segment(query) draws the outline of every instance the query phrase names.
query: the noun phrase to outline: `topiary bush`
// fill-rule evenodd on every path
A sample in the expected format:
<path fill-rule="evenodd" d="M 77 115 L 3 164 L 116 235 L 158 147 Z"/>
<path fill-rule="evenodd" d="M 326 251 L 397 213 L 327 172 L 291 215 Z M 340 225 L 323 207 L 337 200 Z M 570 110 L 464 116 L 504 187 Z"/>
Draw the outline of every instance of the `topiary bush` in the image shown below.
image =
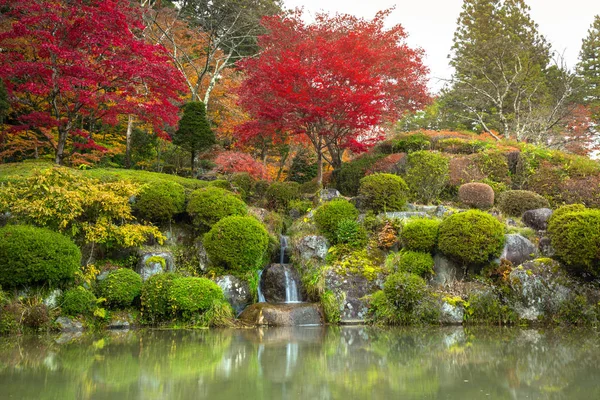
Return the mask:
<path fill-rule="evenodd" d="M 135 201 L 135 208 L 142 219 L 154 222 L 163 222 L 171 220 L 173 216 L 184 211 L 185 201 L 185 190 L 183 186 L 177 183 L 164 180 L 146 185 L 140 192 Z"/>
<path fill-rule="evenodd" d="M 419 252 L 415 251 L 401 251 L 401 252 L 389 254 L 386 260 L 386 266 L 390 271 L 411 273 L 423 277 L 425 277 L 433 275 L 434 260 L 430 253 Z"/>
<path fill-rule="evenodd" d="M 207 253 L 212 263 L 223 266 L 229 269 L 233 272 L 238 272 L 243 273 L 249 271 L 255 271 L 261 268 L 268 248 L 269 240 L 269 235 L 265 228 L 259 221 L 252 217 L 231 216 L 223 219 L 214 225 L 208 233 L 204 235 L 203 243 Z"/>
<path fill-rule="evenodd" d="M 141 291 L 141 309 L 144 320 L 153 323 L 159 322 L 167 319 L 172 313 L 172 309 L 169 301 L 170 289 L 174 280 L 178 278 L 177 274 L 169 272 L 152 275 L 148 280 L 143 283 Z"/>
<path fill-rule="evenodd" d="M 72 281 L 80 267 L 81 255 L 80 250 L 71 239 L 61 234 L 42 228 L 20 225 L 10 226 L 0 227 L 0 285 L 4 288 L 13 288 L 27 286 L 45 286 L 54 287 Z"/>
<path fill-rule="evenodd" d="M 345 199 L 334 199 L 334 200 L 327 202 L 316 209 L 314 215 L 314 220 L 317 227 L 322 234 L 332 243 L 336 243 L 337 239 L 337 230 L 339 223 L 343 220 L 355 220 L 358 216 L 358 211 L 354 205 Z"/>
<path fill-rule="evenodd" d="M 549 220 L 553 219 L 557 219 L 563 215 L 573 212 L 578 212 L 585 211 L 587 208 L 582 204 L 568 204 L 570 205 L 565 205 L 558 208 L 558 209 L 554 210 Z"/>
<path fill-rule="evenodd" d="M 393 174 L 381 173 L 377 173 L 365 177 L 360 180 L 360 185 L 359 194 L 365 197 L 365 203 L 368 208 L 376 212 L 389 211 L 398 211 L 404 208 L 406 205 L 408 194 L 408 187 L 402 178 Z"/>
<path fill-rule="evenodd" d="M 492 187 L 484 183 L 475 183 L 467 183 L 460 186 L 458 192 L 458 196 L 460 201 L 467 206 L 479 209 L 486 209 L 491 208 L 494 204 L 495 195 Z"/>
<path fill-rule="evenodd" d="M 400 234 L 400 241 L 403 248 L 411 251 L 432 252 L 437 244 L 438 233 L 440 222 L 439 220 L 423 218 L 416 218 L 414 219 L 409 219 L 402 227 Z"/>
<path fill-rule="evenodd" d="M 289 205 L 290 201 L 299 199 L 300 195 L 300 191 L 299 190 L 300 184 L 296 182 L 275 182 L 270 185 L 265 194 L 265 199 L 266 197 L 268 207 L 273 210 L 287 210 Z"/>
<path fill-rule="evenodd" d="M 504 225 L 500 223 L 497 219 L 488 214 L 478 210 L 471 210 L 451 215 L 443 220 L 439 227 L 438 248 L 445 254 L 465 264 L 483 264 L 491 259 L 499 256 L 503 248 L 505 239 L 504 234 Z"/>
<path fill-rule="evenodd" d="M 140 275 L 131 269 L 125 268 L 120 268 L 110 272 L 105 279 L 99 282 L 98 289 L 100 296 L 106 299 L 107 306 L 111 308 L 124 308 L 130 306 L 136 298 L 140 296 L 142 285 L 142 279 Z"/>
<path fill-rule="evenodd" d="M 393 152 L 397 153 L 401 152 L 408 153 L 425 150 L 429 150 L 431 147 L 431 141 L 429 137 L 421 133 L 411 134 L 412 135 L 402 136 L 392 141 Z"/>
<path fill-rule="evenodd" d="M 80 315 L 91 315 L 96 308 L 96 296 L 90 291 L 81 286 L 77 286 L 68 290 L 63 294 L 60 306 L 63 315 L 73 316 L 74 317 Z"/>
<path fill-rule="evenodd" d="M 542 208 L 549 208 L 550 206 L 548 200 L 534 192 L 523 190 L 511 190 L 501 193 L 498 199 L 498 206 L 503 213 L 509 216 L 521 217 L 524 212 L 530 210 Z"/>
<path fill-rule="evenodd" d="M 427 288 L 425 280 L 419 276 L 406 272 L 397 272 L 388 276 L 384 284 L 383 290 L 388 300 L 396 307 L 402 311 L 408 312 L 412 311 L 425 296 L 427 293 Z"/>
<path fill-rule="evenodd" d="M 568 268 L 577 273 L 582 274 L 590 274 L 594 276 L 600 276 L 600 210 L 587 209 L 580 211 L 574 211 L 568 212 L 559 210 L 558 216 L 553 215 L 548 224 L 548 233 L 550 237 L 558 259 L 564 263 Z M 580 207 L 572 207 L 576 210 Z"/>
<path fill-rule="evenodd" d="M 169 289 L 169 300 L 172 310 L 175 314 L 180 315 L 187 319 L 191 319 L 195 313 L 197 313 L 208 310 L 212 305 L 214 301 L 223 300 L 225 299 L 221 288 L 215 283 L 207 278 L 189 277 L 173 279 Z"/>
<path fill-rule="evenodd" d="M 408 155 L 407 160 L 405 180 L 410 190 L 413 200 L 428 204 L 438 199 L 449 180 L 449 163 L 447 159 L 439 153 L 426 151 L 418 151 Z"/>
<path fill-rule="evenodd" d="M 384 155 L 378 154 L 365 154 L 349 162 L 345 163 L 338 169 L 334 170 L 333 174 L 335 186 L 344 196 L 357 196 L 360 185 L 360 180 L 365 176 L 367 171 L 380 159 L 384 157 Z"/>
<path fill-rule="evenodd" d="M 256 181 L 254 177 L 246 172 L 239 172 L 231 175 L 230 180 L 230 185 L 234 191 L 240 195 L 242 199 L 247 200 L 254 192 Z"/>
<path fill-rule="evenodd" d="M 207 187 L 192 192 L 187 207 L 187 211 L 193 218 L 195 225 L 203 229 L 207 230 L 223 218 L 230 216 L 245 216 L 247 213 L 247 206 L 241 199 L 224 189 L 216 187 Z"/>

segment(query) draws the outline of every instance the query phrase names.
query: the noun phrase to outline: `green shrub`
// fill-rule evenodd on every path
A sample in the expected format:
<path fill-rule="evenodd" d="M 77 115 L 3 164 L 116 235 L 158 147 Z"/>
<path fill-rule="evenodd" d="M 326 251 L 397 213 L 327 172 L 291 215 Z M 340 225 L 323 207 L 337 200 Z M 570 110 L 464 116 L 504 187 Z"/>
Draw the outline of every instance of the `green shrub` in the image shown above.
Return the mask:
<path fill-rule="evenodd" d="M 336 231 L 337 243 L 346 244 L 352 247 L 357 248 L 364 247 L 367 243 L 367 233 L 364 227 L 355 220 L 353 219 L 344 219 L 339 222 L 338 226 Z"/>
<path fill-rule="evenodd" d="M 392 140 L 393 152 L 397 153 L 401 152 L 408 153 L 425 150 L 429 150 L 431 147 L 431 141 L 429 137 L 421 133 L 405 136 Z"/>
<path fill-rule="evenodd" d="M 394 305 L 398 309 L 405 312 L 409 312 L 413 310 L 424 297 L 427 293 L 427 288 L 425 280 L 417 275 L 405 272 L 397 272 L 388 276 L 384 284 L 383 290 L 386 296 Z"/>
<path fill-rule="evenodd" d="M 218 179 L 216 180 L 210 181 L 209 184 L 212 187 L 214 187 L 226 190 L 228 191 L 232 190 L 232 187 L 230 182 L 224 179 Z"/>
<path fill-rule="evenodd" d="M 317 181 L 313 180 L 300 184 L 299 190 L 301 194 L 314 194 L 320 191 L 321 189 L 321 185 L 319 185 Z"/>
<path fill-rule="evenodd" d="M 570 205 L 565 205 L 558 208 L 558 209 L 554 210 L 549 220 L 553 219 L 557 219 L 566 214 L 574 212 L 578 212 L 585 211 L 587 208 L 582 204 L 568 204 Z"/>
<path fill-rule="evenodd" d="M 81 253 L 79 249 L 70 239 L 63 235 L 43 228 L 16 225 L 0 228 L 0 285 L 5 288 L 11 288 L 27 286 L 48 286 L 52 287 L 72 281 L 80 267 Z"/>
<path fill-rule="evenodd" d="M 317 176 L 318 165 L 315 158 L 307 149 L 301 148 L 295 156 L 292 161 L 288 175 L 288 180 L 302 184 L 310 181 Z"/>
<path fill-rule="evenodd" d="M 313 208 L 313 204 L 311 201 L 307 200 L 291 200 L 288 206 L 290 211 L 294 211 L 298 213 L 299 215 L 303 215 Z"/>
<path fill-rule="evenodd" d="M 61 307 L 62 314 L 70 316 L 87 315 L 91 315 L 96 308 L 96 296 L 90 291 L 81 286 L 77 286 L 66 291 L 62 296 Z"/>
<path fill-rule="evenodd" d="M 502 303 L 496 294 L 489 292 L 476 293 L 469 296 L 467 304 L 465 308 L 465 322 L 471 324 L 502 325 L 514 324 L 517 321 L 518 317 L 515 311 L 509 306 Z"/>
<path fill-rule="evenodd" d="M 441 139 L 436 142 L 436 149 L 443 152 L 455 154 L 471 154 L 483 151 L 491 146 L 491 144 L 487 142 L 479 140 L 472 140 L 460 138 L 444 138 L 446 139 Z"/>
<path fill-rule="evenodd" d="M 591 274 L 595 276 L 600 276 L 600 210 L 589 210 L 566 212 L 559 212 L 558 216 L 552 216 L 548 225 L 548 233 L 550 237 L 558 259 L 564 263 L 568 268 L 580 274 Z"/>
<path fill-rule="evenodd" d="M 333 175 L 336 188 L 345 196 L 356 196 L 358 193 L 361 178 L 364 177 L 368 169 L 374 165 L 378 160 L 384 157 L 384 155 L 378 154 L 365 154 L 349 162 L 345 163 L 338 169 L 334 171 Z"/>
<path fill-rule="evenodd" d="M 340 302 L 338 298 L 335 293 L 330 290 L 325 290 L 321 296 L 321 304 L 325 317 L 326 322 L 330 324 L 336 324 L 340 322 L 342 315 Z"/>
<path fill-rule="evenodd" d="M 355 220 L 358 216 L 358 211 L 354 205 L 345 199 L 334 199 L 333 201 L 327 202 L 315 210 L 314 217 L 315 223 L 322 234 L 332 243 L 336 243 L 337 239 L 337 229 L 341 220 Z"/>
<path fill-rule="evenodd" d="M 187 319 L 191 319 L 195 313 L 205 311 L 209 309 L 215 300 L 224 300 L 224 296 L 220 287 L 215 283 L 207 278 L 189 277 L 174 279 L 172 282 L 169 291 L 169 301 L 174 313 L 182 316 Z"/>
<path fill-rule="evenodd" d="M 439 228 L 438 247 L 443 253 L 465 264 L 482 264 L 500 255 L 504 244 L 504 226 L 495 218 L 488 214 L 478 210 L 471 210 L 451 215 L 443 220 Z"/>
<path fill-rule="evenodd" d="M 235 313 L 232 307 L 226 299 L 215 299 L 207 310 L 203 313 L 198 322 L 198 325 L 207 327 L 230 328 L 235 326 Z"/>
<path fill-rule="evenodd" d="M 494 204 L 495 193 L 492 187 L 484 183 L 474 183 L 467 183 L 460 186 L 458 192 L 458 196 L 460 201 L 467 206 L 479 209 L 490 209 Z"/>
<path fill-rule="evenodd" d="M 498 201 L 498 206 L 503 213 L 510 216 L 521 217 L 524 212 L 530 210 L 542 208 L 549 208 L 550 206 L 548 200 L 534 192 L 523 190 L 509 190 L 500 194 Z"/>
<path fill-rule="evenodd" d="M 154 323 L 167 319 L 170 315 L 172 310 L 169 301 L 169 295 L 172 282 L 178 277 L 176 273 L 167 272 L 153 275 L 148 280 L 143 283 L 141 291 L 141 309 L 144 320 Z"/>
<path fill-rule="evenodd" d="M 365 203 L 368 208 L 376 212 L 395 211 L 402 210 L 406 205 L 408 194 L 408 188 L 403 179 L 396 175 L 384 173 L 377 173 L 365 177 L 360 180 L 360 186 L 359 193 L 365 197 Z"/>
<path fill-rule="evenodd" d="M 230 180 L 230 184 L 233 190 L 234 190 L 243 198 L 241 199 L 247 200 L 254 192 L 256 181 L 249 173 L 245 172 L 239 172 L 231 175 Z"/>
<path fill-rule="evenodd" d="M 209 187 L 196 190 L 191 193 L 187 208 L 187 212 L 193 217 L 195 225 L 204 229 L 209 229 L 216 223 L 223 218 L 230 216 L 243 216 L 247 214 L 247 206 L 242 200 L 225 189 L 214 187 Z"/>
<path fill-rule="evenodd" d="M 261 268 L 268 248 L 269 240 L 269 236 L 267 231 L 259 221 L 252 217 L 231 216 L 223 219 L 214 225 L 210 231 L 205 235 L 203 243 L 211 262 L 225 267 L 234 272 L 240 272 L 255 271 Z"/>
<path fill-rule="evenodd" d="M 265 194 L 265 197 L 269 208 L 275 210 L 287 210 L 290 201 L 298 199 L 300 196 L 299 187 L 300 185 L 296 182 L 275 182 L 270 185 Z"/>
<path fill-rule="evenodd" d="M 166 180 L 146 185 L 140 192 L 136 199 L 135 208 L 142 218 L 142 219 L 154 222 L 163 222 L 171 220 L 173 216 L 184 211 L 185 199 L 185 190 L 183 186 L 174 182 L 170 182 Z"/>
<path fill-rule="evenodd" d="M 142 279 L 140 275 L 131 269 L 125 268 L 121 268 L 110 272 L 105 279 L 98 283 L 98 288 L 100 296 L 106 299 L 106 305 L 112 308 L 124 308 L 130 306 L 136 298 L 140 296 L 142 285 Z"/>
<path fill-rule="evenodd" d="M 437 244 L 438 233 L 440 222 L 439 220 L 424 218 L 415 218 L 413 219 L 409 219 L 402 227 L 400 234 L 400 241 L 404 249 L 423 252 L 432 252 Z"/>
<path fill-rule="evenodd" d="M 439 153 L 424 151 L 418 151 L 408 155 L 407 159 L 406 174 L 405 179 L 414 200 L 425 203 L 430 203 L 438 198 L 449 180 L 449 161 Z"/>
<path fill-rule="evenodd" d="M 408 272 L 423 277 L 425 277 L 433 275 L 434 260 L 431 254 L 427 253 L 412 251 L 401 251 L 401 252 L 389 254 L 386 260 L 386 266 L 390 271 L 399 272 Z"/>

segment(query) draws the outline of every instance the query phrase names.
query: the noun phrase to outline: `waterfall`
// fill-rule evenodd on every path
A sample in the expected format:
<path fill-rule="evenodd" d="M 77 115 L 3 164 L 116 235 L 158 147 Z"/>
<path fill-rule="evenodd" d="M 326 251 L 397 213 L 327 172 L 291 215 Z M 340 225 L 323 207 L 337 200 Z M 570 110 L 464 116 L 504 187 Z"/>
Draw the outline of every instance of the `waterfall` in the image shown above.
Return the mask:
<path fill-rule="evenodd" d="M 263 270 L 260 270 L 258 273 L 258 288 L 257 286 L 258 302 L 261 303 L 265 303 L 266 301 L 261 289 L 261 282 Z"/>
<path fill-rule="evenodd" d="M 280 246 L 281 244 L 280 253 L 280 264 L 283 265 L 284 263 L 285 250 L 287 249 L 287 237 L 283 235 L 281 235 L 280 238 Z"/>
<path fill-rule="evenodd" d="M 285 303 L 299 303 L 299 295 L 297 285 L 295 280 L 291 278 L 287 267 L 283 265 L 280 266 L 284 269 L 285 283 L 286 299 Z"/>

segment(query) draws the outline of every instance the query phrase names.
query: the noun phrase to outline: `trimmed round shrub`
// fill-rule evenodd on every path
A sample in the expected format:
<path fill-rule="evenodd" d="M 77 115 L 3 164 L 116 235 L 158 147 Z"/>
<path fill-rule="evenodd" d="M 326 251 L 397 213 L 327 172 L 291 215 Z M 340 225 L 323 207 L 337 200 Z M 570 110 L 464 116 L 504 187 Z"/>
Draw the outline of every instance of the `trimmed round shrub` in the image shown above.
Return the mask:
<path fill-rule="evenodd" d="M 418 151 L 427 150 L 431 148 L 431 139 L 427 136 L 421 133 L 418 133 L 404 136 L 402 136 L 396 139 L 392 140 L 393 152 L 396 153 L 402 152 L 409 153 Z"/>
<path fill-rule="evenodd" d="M 265 194 L 265 196 L 269 208 L 273 210 L 288 210 L 289 202 L 300 198 L 300 192 L 299 190 L 300 184 L 296 182 L 275 182 L 270 185 Z"/>
<path fill-rule="evenodd" d="M 397 272 L 387 277 L 384 285 L 383 290 L 387 298 L 399 309 L 405 311 L 412 311 L 425 296 L 427 292 L 426 283 L 424 279 L 417 275 L 405 272 Z"/>
<path fill-rule="evenodd" d="M 130 306 L 141 293 L 142 283 L 142 279 L 140 275 L 131 269 L 125 268 L 120 268 L 109 273 L 105 279 L 98 283 L 98 288 L 100 296 L 106 298 L 106 304 L 111 308 L 124 308 Z"/>
<path fill-rule="evenodd" d="M 80 267 L 81 255 L 80 250 L 71 239 L 59 233 L 47 229 L 21 225 L 9 226 L 0 228 L 0 286 L 6 289 L 27 286 L 48 286 L 52 287 L 72 281 Z"/>
<path fill-rule="evenodd" d="M 440 221 L 439 220 L 424 218 L 416 218 L 412 219 L 409 219 L 402 227 L 400 234 L 400 241 L 404 249 L 423 252 L 432 252 L 437 244 Z"/>
<path fill-rule="evenodd" d="M 494 204 L 495 195 L 492 187 L 484 183 L 469 183 L 459 186 L 458 195 L 460 201 L 467 206 L 479 209 L 486 209 L 491 208 Z"/>
<path fill-rule="evenodd" d="M 564 263 L 567 267 L 575 272 L 582 274 L 591 274 L 595 276 L 600 276 L 600 210 L 586 210 L 580 211 L 560 212 L 558 216 L 552 216 L 548 225 L 548 233 L 550 237 L 558 259 Z"/>
<path fill-rule="evenodd" d="M 170 289 L 174 280 L 178 278 L 178 274 L 167 272 L 153 275 L 143 283 L 141 291 L 141 310 L 145 320 L 153 322 L 164 320 L 170 315 L 172 311 L 169 300 Z"/>
<path fill-rule="evenodd" d="M 314 194 L 320 191 L 321 187 L 316 180 L 311 180 L 300 185 L 299 190 L 301 194 Z"/>
<path fill-rule="evenodd" d="M 568 204 L 570 205 L 565 205 L 558 208 L 558 209 L 554 210 L 550 218 L 550 220 L 559 218 L 563 215 L 574 212 L 579 212 L 587 210 L 587 208 L 582 204 Z"/>
<path fill-rule="evenodd" d="M 423 277 L 433 275 L 434 260 L 430 253 L 419 252 L 415 251 L 402 251 L 401 252 L 389 254 L 386 260 L 386 266 L 389 270 L 397 272 L 408 272 Z"/>
<path fill-rule="evenodd" d="M 165 180 L 146 185 L 140 192 L 136 199 L 135 208 L 142 218 L 154 222 L 163 222 L 171 220 L 173 216 L 184 211 L 185 201 L 185 190 L 183 186 L 175 182 L 171 182 Z"/>
<path fill-rule="evenodd" d="M 503 213 L 509 216 L 520 217 L 526 211 L 542 208 L 549 208 L 550 206 L 548 200 L 534 192 L 523 190 L 509 190 L 500 194 L 498 201 L 498 206 Z"/>
<path fill-rule="evenodd" d="M 212 305 L 214 301 L 225 299 L 221 288 L 215 283 L 207 278 L 191 277 L 186 277 L 173 280 L 170 286 L 169 293 L 169 299 L 173 312 L 186 318 L 190 318 L 196 313 L 208 310 Z"/>
<path fill-rule="evenodd" d="M 66 291 L 62 296 L 61 307 L 62 314 L 70 316 L 87 315 L 91 315 L 96 308 L 96 296 L 90 291 L 81 286 L 77 286 Z"/>
<path fill-rule="evenodd" d="M 322 234 L 332 243 L 337 243 L 337 230 L 339 223 L 343 220 L 355 220 L 358 216 L 358 211 L 354 205 L 345 199 L 335 199 L 324 204 L 317 208 L 314 214 L 314 219 L 317 227 Z"/>
<path fill-rule="evenodd" d="M 269 236 L 267 230 L 259 221 L 252 217 L 231 216 L 223 219 L 215 224 L 208 233 L 204 235 L 203 243 L 210 260 L 217 265 L 221 265 L 233 271 L 237 272 L 256 271 L 262 267 L 263 260 L 267 251 L 269 242 Z"/>
<path fill-rule="evenodd" d="M 358 193 L 361 178 L 365 176 L 367 171 L 380 159 L 384 157 L 384 155 L 378 154 L 365 154 L 347 163 L 343 163 L 341 167 L 333 171 L 333 174 L 335 186 L 344 196 L 356 196 Z"/>
<path fill-rule="evenodd" d="M 402 178 L 393 174 L 381 173 L 377 173 L 365 177 L 360 180 L 360 185 L 359 194 L 365 197 L 365 203 L 368 208 L 376 212 L 389 211 L 398 211 L 404 208 L 407 202 L 408 192 L 408 187 Z"/>
<path fill-rule="evenodd" d="M 224 189 L 216 187 L 207 187 L 192 192 L 187 206 L 187 211 L 193 218 L 195 225 L 204 229 L 208 229 L 220 220 L 229 216 L 245 216 L 247 213 L 247 206 L 242 200 L 230 192 Z"/>
<path fill-rule="evenodd" d="M 451 215 L 443 220 L 439 227 L 438 248 L 445 254 L 465 264 L 482 264 L 488 261 L 492 258 L 498 257 L 502 251 L 505 239 L 504 234 L 504 225 L 491 215 L 478 210 L 472 210 Z"/>
<path fill-rule="evenodd" d="M 417 201 L 428 204 L 438 199 L 449 180 L 449 161 L 439 153 L 426 151 L 418 151 L 408 155 L 407 160 L 405 180 L 410 190 L 412 198 Z"/>
<path fill-rule="evenodd" d="M 253 194 L 256 181 L 249 173 L 245 172 L 239 172 L 233 174 L 230 178 L 230 183 L 232 188 L 245 200 L 252 194 Z"/>

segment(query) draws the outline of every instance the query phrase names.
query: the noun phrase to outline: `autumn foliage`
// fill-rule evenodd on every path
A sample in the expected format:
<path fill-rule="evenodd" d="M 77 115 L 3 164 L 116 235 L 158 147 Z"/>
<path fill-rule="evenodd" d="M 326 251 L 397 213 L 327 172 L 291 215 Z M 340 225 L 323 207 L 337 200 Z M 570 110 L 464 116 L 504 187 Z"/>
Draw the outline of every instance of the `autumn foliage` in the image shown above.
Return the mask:
<path fill-rule="evenodd" d="M 254 159 L 247 153 L 231 151 L 226 151 L 219 154 L 214 161 L 216 165 L 215 170 L 220 173 L 227 174 L 231 174 L 239 172 L 245 172 L 257 179 L 268 179 L 268 174 L 264 165 Z"/>

